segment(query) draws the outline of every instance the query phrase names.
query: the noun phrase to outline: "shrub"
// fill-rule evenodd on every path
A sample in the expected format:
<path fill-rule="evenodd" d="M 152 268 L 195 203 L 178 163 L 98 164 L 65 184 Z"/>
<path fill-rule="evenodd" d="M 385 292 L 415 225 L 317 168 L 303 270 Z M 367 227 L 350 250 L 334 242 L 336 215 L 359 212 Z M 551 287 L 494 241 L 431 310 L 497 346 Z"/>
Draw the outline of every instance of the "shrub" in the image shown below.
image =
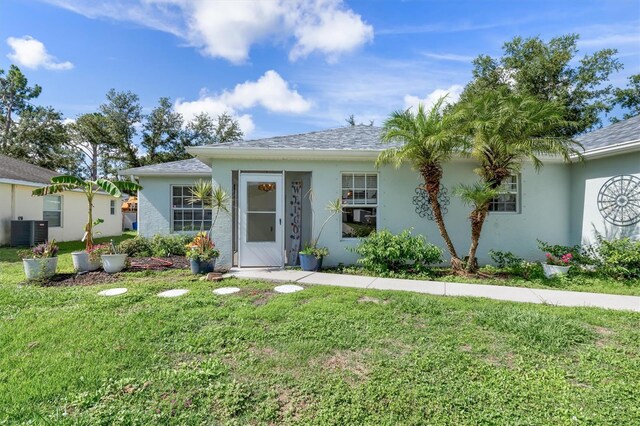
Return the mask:
<path fill-rule="evenodd" d="M 628 238 L 625 238 L 609 241 L 602 238 L 598 238 L 599 245 L 597 250 L 600 258 L 599 272 L 613 277 L 629 279 L 640 278 L 640 241 L 634 241 Z"/>
<path fill-rule="evenodd" d="M 596 255 L 593 248 L 590 246 L 583 246 L 577 245 L 573 246 L 553 245 L 537 239 L 539 249 L 555 258 L 561 258 L 567 254 L 571 254 L 572 262 L 579 265 L 593 265 L 597 263 Z"/>
<path fill-rule="evenodd" d="M 539 278 L 543 276 L 543 272 L 539 263 L 526 261 L 510 252 L 506 252 L 494 250 L 490 250 L 489 255 L 498 268 L 511 275 L 519 276 L 526 279 Z"/>
<path fill-rule="evenodd" d="M 180 234 L 175 235 L 154 235 L 151 240 L 152 255 L 158 257 L 165 257 L 173 255 L 180 256 L 184 256 L 186 253 L 186 245 L 192 241 L 193 237 L 188 235 Z"/>
<path fill-rule="evenodd" d="M 152 256 L 152 248 L 149 239 L 142 237 L 137 237 L 125 240 L 121 242 L 118 247 L 120 253 L 126 254 L 131 257 L 147 257 Z"/>
<path fill-rule="evenodd" d="M 427 241 L 422 235 L 412 235 L 412 230 L 405 230 L 396 236 L 386 229 L 371 234 L 366 238 L 362 239 L 359 246 L 349 249 L 362 257 L 357 262 L 370 272 L 381 274 L 409 269 L 424 270 L 428 264 L 442 262 L 442 250 Z"/>

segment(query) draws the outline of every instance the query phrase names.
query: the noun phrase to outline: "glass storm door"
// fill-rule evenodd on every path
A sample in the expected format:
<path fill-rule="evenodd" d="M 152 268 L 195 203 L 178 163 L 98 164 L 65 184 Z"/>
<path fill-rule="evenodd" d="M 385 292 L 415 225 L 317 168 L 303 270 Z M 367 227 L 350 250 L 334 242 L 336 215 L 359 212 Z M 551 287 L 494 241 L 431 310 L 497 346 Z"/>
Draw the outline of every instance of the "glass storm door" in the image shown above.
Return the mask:
<path fill-rule="evenodd" d="M 239 267 L 284 266 L 283 206 L 283 176 L 279 174 L 264 174 L 242 173 L 240 177 L 239 206 L 240 229 L 239 236 Z"/>

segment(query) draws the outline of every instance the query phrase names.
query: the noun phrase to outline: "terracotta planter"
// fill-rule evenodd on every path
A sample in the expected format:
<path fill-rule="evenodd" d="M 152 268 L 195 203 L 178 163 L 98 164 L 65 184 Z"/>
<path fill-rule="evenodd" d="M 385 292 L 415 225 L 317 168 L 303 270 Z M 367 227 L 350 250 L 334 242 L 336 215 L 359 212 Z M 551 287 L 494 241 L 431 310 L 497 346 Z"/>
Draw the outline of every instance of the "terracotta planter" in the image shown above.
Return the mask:
<path fill-rule="evenodd" d="M 116 273 L 121 271 L 125 268 L 126 264 L 127 254 L 113 254 L 109 255 L 101 255 L 102 264 L 104 271 L 108 273 Z"/>
<path fill-rule="evenodd" d="M 79 251 L 77 252 L 72 252 L 72 259 L 74 268 L 76 272 L 81 272 L 94 271 L 100 268 L 101 264 L 100 259 L 91 260 L 89 254 L 85 251 Z"/>
<path fill-rule="evenodd" d="M 45 278 L 55 275 L 58 261 L 58 257 L 43 258 L 23 259 L 23 264 L 25 275 L 28 280 L 33 280 Z"/>
<path fill-rule="evenodd" d="M 567 274 L 571 266 L 567 266 L 551 265 L 545 263 L 543 264 L 542 264 L 545 276 L 545 277 L 550 278 L 554 276 L 558 276 L 565 275 Z"/>

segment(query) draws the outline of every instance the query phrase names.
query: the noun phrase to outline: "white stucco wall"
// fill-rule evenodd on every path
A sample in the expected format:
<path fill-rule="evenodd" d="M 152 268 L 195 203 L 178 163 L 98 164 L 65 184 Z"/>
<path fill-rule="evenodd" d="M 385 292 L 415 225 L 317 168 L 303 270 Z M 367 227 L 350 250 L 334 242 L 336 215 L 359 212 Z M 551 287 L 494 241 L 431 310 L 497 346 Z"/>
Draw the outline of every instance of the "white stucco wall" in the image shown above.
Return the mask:
<path fill-rule="evenodd" d="M 640 239 L 640 223 L 628 226 L 618 226 L 608 223 L 603 217 L 598 208 L 597 202 L 598 194 L 604 183 L 614 176 L 623 175 L 633 175 L 640 178 L 640 152 L 635 152 L 598 159 L 584 161 L 584 162 L 571 165 L 571 240 L 573 244 L 592 244 L 596 242 L 596 232 L 608 239 L 623 237 L 627 236 L 636 239 Z"/>
<path fill-rule="evenodd" d="M 394 232 L 413 227 L 415 233 L 423 234 L 432 242 L 442 247 L 443 243 L 435 223 L 416 214 L 412 202 L 415 189 L 420 183 L 419 175 L 406 166 L 398 170 L 387 166 L 377 171 L 371 162 L 357 162 L 246 160 L 226 160 L 212 161 L 213 181 L 230 192 L 232 187 L 232 171 L 312 171 L 311 183 L 315 196 L 313 203 L 315 215 L 313 222 L 316 230 L 327 215 L 324 208 L 328 202 L 341 196 L 341 172 L 379 172 L 378 230 L 386 228 Z M 516 214 L 508 213 L 493 213 L 487 219 L 479 249 L 478 258 L 481 263 L 489 263 L 488 251 L 492 249 L 511 251 L 520 256 L 531 259 L 540 259 L 542 255 L 537 248 L 536 238 L 559 244 L 566 244 L 570 241 L 569 223 L 570 169 L 566 164 L 546 164 L 539 175 L 529 166 L 524 167 L 521 176 L 521 212 Z M 326 227 L 318 244 L 328 247 L 331 253 L 325 261 L 327 265 L 356 262 L 357 256 L 346 249 L 357 244 L 357 240 L 341 238 L 341 218 L 337 215 Z M 460 256 L 466 255 L 469 244 L 469 223 L 467 219 L 470 209 L 452 196 L 445 220 L 452 238 Z M 470 183 L 476 180 L 473 163 L 464 161 L 451 162 L 445 166 L 443 183 L 449 192 L 460 182 Z M 232 262 L 231 216 L 221 216 L 214 230 L 215 241 L 222 252 L 218 265 L 230 266 Z"/>
<path fill-rule="evenodd" d="M 0 245 L 9 244 L 10 240 L 10 222 L 21 217 L 25 220 L 43 220 L 43 197 L 34 197 L 30 194 L 35 187 L 0 183 Z M 49 227 L 49 239 L 54 239 L 58 241 L 71 241 L 80 240 L 84 234 L 84 227 L 87 221 L 87 204 L 86 197 L 80 192 L 67 191 L 62 193 L 62 227 Z M 102 218 L 105 222 L 97 227 L 95 232 L 100 232 L 100 236 L 116 236 L 122 234 L 122 215 L 120 207 L 121 203 L 119 199 L 106 195 L 99 194 L 94 198 L 93 219 Z M 110 214 L 110 200 L 116 200 L 115 215 Z"/>
<path fill-rule="evenodd" d="M 210 179 L 209 176 L 182 177 L 178 176 L 173 177 L 141 176 L 138 183 L 144 188 L 139 192 L 138 205 L 138 234 L 145 237 L 150 237 L 156 234 L 169 234 L 171 230 L 170 218 L 171 214 L 171 185 L 192 185 L 200 179 Z"/>

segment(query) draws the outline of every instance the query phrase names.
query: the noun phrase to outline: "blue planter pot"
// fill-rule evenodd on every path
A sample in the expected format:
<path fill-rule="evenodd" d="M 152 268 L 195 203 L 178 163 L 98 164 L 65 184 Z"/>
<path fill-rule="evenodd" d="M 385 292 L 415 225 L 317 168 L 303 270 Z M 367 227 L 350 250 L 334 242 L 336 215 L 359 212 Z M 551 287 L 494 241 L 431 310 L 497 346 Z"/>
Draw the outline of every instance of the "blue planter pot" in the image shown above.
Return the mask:
<path fill-rule="evenodd" d="M 213 272 L 215 267 L 216 260 L 215 258 L 210 260 L 205 261 L 201 261 L 193 259 L 190 259 L 190 266 L 192 274 L 204 274 L 208 273 Z"/>
<path fill-rule="evenodd" d="M 322 264 L 323 258 L 318 258 L 313 255 L 299 254 L 300 260 L 300 264 L 303 271 L 317 271 L 322 268 Z"/>

